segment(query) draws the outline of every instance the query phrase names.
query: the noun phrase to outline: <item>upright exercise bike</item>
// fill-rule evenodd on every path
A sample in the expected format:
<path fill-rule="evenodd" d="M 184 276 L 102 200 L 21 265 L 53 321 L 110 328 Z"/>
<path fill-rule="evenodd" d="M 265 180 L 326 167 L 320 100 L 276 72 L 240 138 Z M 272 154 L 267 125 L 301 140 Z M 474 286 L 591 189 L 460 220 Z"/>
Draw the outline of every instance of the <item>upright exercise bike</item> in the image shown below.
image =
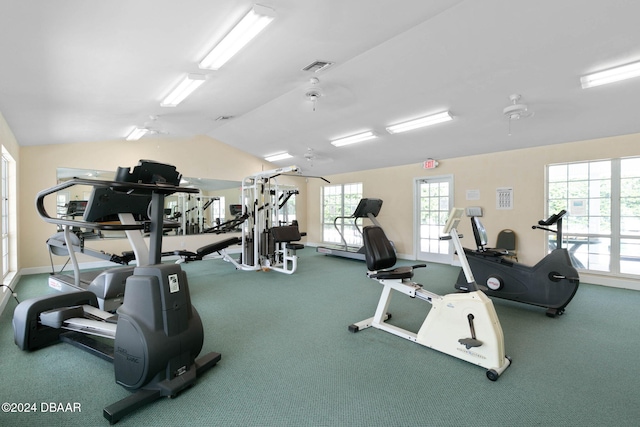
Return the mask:
<path fill-rule="evenodd" d="M 572 264 L 568 250 L 562 247 L 562 220 L 567 211 L 563 210 L 545 220 L 541 220 L 531 228 L 545 230 L 556 234 L 556 248 L 532 267 L 506 259 L 503 252 L 485 248 L 487 241 L 486 232 L 483 225 L 477 217 L 471 217 L 471 223 L 477 245 L 477 251 L 464 248 L 464 252 L 475 277 L 479 284 L 487 286 L 485 293 L 490 296 L 547 308 L 546 315 L 550 317 L 555 317 L 564 313 L 566 307 L 575 295 L 579 285 L 579 274 Z M 469 291 L 463 272 L 461 270 L 455 288 L 464 291 Z M 555 229 L 548 228 L 556 225 Z"/>
<path fill-rule="evenodd" d="M 195 384 L 196 378 L 217 363 L 221 357 L 219 353 L 208 353 L 196 359 L 203 346 L 204 334 L 201 319 L 191 303 L 186 274 L 178 264 L 160 264 L 163 229 L 163 210 L 165 196 L 177 192 L 195 192 L 199 190 L 179 187 L 180 175 L 173 166 L 142 160 L 131 172 L 129 168 L 118 168 L 115 181 L 105 181 L 74 179 L 39 193 L 36 202 L 38 212 L 45 221 L 67 227 L 79 226 L 91 229 L 137 231 L 144 229 L 150 233 L 149 254 L 135 254 L 139 265 L 127 279 L 123 303 L 114 314 L 99 309 L 96 294 L 89 291 L 66 292 L 29 299 L 19 304 L 14 311 L 13 323 L 15 344 L 22 350 L 33 351 L 61 341 L 65 341 L 113 363 L 116 382 L 134 394 L 104 408 L 103 415 L 112 424 L 136 409 L 164 396 L 173 397 L 183 390 Z M 44 209 L 44 197 L 76 184 L 91 185 L 94 189 L 108 188 L 132 198 L 151 196 L 149 223 L 106 223 L 53 218 Z M 92 206 L 106 213 L 127 212 L 127 203 L 112 203 L 114 199 L 107 196 Z M 113 346 L 103 339 L 94 339 L 95 336 L 113 340 Z"/>
<path fill-rule="evenodd" d="M 503 332 L 492 302 L 483 292 L 477 289 L 472 272 L 469 268 L 456 229 L 464 210 L 453 208 L 444 230 L 447 239 L 451 239 L 460 256 L 468 287 L 475 290 L 467 293 L 455 293 L 441 296 L 423 289 L 421 285 L 411 281 L 414 268 L 427 266 L 424 264 L 393 268 L 396 262 L 395 249 L 379 226 L 368 226 L 363 229 L 363 234 L 368 276 L 383 285 L 383 290 L 375 312 L 374 316 L 349 326 L 350 332 L 356 332 L 369 327 L 374 327 L 487 369 L 486 376 L 495 382 L 511 363 L 511 359 L 505 355 Z M 393 290 L 430 303 L 432 307 L 417 334 L 386 322 L 392 315 L 387 312 Z"/>

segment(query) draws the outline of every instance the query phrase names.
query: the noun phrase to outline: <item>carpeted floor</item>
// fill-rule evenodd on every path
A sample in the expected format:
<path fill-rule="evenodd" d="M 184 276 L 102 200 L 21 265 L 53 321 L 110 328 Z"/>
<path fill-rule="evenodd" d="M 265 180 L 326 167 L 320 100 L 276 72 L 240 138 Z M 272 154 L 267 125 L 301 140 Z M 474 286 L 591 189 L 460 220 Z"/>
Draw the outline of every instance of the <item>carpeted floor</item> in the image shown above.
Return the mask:
<path fill-rule="evenodd" d="M 640 292 L 582 284 L 565 315 L 555 319 L 545 317 L 543 309 L 501 300 L 493 300 L 504 332 L 506 352 L 514 362 L 496 383 L 488 380 L 483 369 L 381 331 L 369 328 L 354 335 L 347 330 L 348 325 L 373 315 L 382 286 L 365 276 L 366 268 L 363 262 L 323 256 L 309 248 L 299 251 L 298 271 L 290 276 L 273 272 L 241 272 L 219 259 L 182 265 L 188 274 L 193 304 L 201 315 L 205 330 L 204 350 L 222 353 L 222 360 L 193 386 L 174 399 L 161 399 L 122 419 L 118 424 L 124 426 L 481 426 L 550 425 L 573 426 L 636 426 L 640 418 L 636 358 L 640 351 L 640 340 L 636 339 L 639 320 Z M 14 346 L 11 319 L 16 303 L 11 300 L 0 319 L 0 402 L 28 404 L 37 411 L 29 413 L 0 412 L 0 426 L 92 426 L 107 425 L 101 409 L 130 394 L 114 382 L 113 365 L 63 343 L 28 354 Z M 389 307 L 396 325 L 417 331 L 430 307 L 428 303 L 397 294 Z M 437 294 L 451 293 L 459 270 L 455 267 L 432 264 L 416 271 L 415 280 Z M 45 274 L 22 277 L 17 289 L 20 300 L 48 292 Z M 80 412 L 51 412 L 50 403 L 76 405 Z"/>

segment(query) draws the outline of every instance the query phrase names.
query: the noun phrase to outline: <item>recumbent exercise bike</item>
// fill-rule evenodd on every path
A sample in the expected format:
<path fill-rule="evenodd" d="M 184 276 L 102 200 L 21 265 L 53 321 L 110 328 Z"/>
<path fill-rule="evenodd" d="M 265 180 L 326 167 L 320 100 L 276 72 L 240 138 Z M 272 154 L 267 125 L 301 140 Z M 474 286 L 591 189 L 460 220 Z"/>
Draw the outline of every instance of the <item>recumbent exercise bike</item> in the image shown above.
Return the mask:
<path fill-rule="evenodd" d="M 490 296 L 547 308 L 546 315 L 550 317 L 561 315 L 577 291 L 579 284 L 579 276 L 571 261 L 569 252 L 562 245 L 562 220 L 567 211 L 563 210 L 545 220 L 541 220 L 531 228 L 545 230 L 556 234 L 556 248 L 533 266 L 529 266 L 508 260 L 503 251 L 486 249 L 487 239 L 486 229 L 475 215 L 470 218 L 478 250 L 464 248 L 464 252 L 475 277 L 479 284 L 487 287 L 485 293 Z M 470 291 L 461 270 L 455 288 L 462 291 Z M 556 224 L 556 230 L 548 228 Z"/>
<path fill-rule="evenodd" d="M 505 355 L 503 332 L 492 302 L 476 285 L 474 277 L 466 261 L 456 228 L 463 213 L 463 209 L 453 208 L 444 230 L 446 236 L 441 239 L 452 240 L 455 248 L 459 253 L 467 285 L 472 291 L 465 293 L 454 293 L 441 296 L 423 289 L 421 285 L 411 281 L 414 268 L 426 267 L 425 264 L 395 267 L 396 259 L 395 249 L 380 226 L 368 226 L 363 229 L 364 246 L 368 271 L 367 275 L 384 286 L 374 316 L 349 326 L 349 331 L 354 332 L 373 327 L 390 333 L 487 369 L 486 377 L 495 382 L 511 363 L 511 359 Z M 387 312 L 390 302 L 393 290 L 430 303 L 432 306 L 417 334 L 386 322 L 391 318 L 391 314 Z"/>

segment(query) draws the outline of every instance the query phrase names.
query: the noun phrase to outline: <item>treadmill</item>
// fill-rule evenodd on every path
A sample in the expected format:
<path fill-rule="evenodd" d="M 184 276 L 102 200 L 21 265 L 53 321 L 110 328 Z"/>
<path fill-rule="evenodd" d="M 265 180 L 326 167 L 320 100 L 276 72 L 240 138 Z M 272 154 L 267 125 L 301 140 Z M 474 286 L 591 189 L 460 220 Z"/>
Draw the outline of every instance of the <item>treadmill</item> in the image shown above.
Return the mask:
<path fill-rule="evenodd" d="M 48 279 L 48 286 L 61 292 L 84 291 L 90 291 L 96 295 L 100 309 L 109 312 L 115 311 L 123 302 L 126 279 L 132 275 L 136 265 L 127 265 L 134 257 L 139 263 L 140 257 L 147 258 L 147 247 L 139 230 L 127 230 L 126 235 L 132 247 L 134 255 L 126 254 L 119 256 L 93 250 L 84 247 L 83 242 L 69 227 L 65 227 L 63 231 L 56 234 L 47 240 L 50 254 L 65 256 L 69 256 L 73 270 L 73 276 L 62 271 L 58 273 L 52 272 Z M 94 187 L 83 216 L 84 221 L 105 223 L 112 222 L 119 224 L 136 224 L 146 219 L 151 197 L 139 195 L 134 197 L 114 190 L 108 187 Z M 94 270 L 81 272 L 75 254 L 81 253 L 125 265 L 104 270 Z M 120 212 L 115 215 L 107 211 L 107 206 L 119 206 Z"/>
<path fill-rule="evenodd" d="M 375 225 L 381 227 L 376 218 L 380 211 L 383 201 L 376 198 L 362 198 L 359 202 L 353 214 L 349 216 L 339 216 L 334 219 L 334 226 L 340 235 L 342 241 L 342 245 L 321 246 L 317 247 L 317 252 L 327 255 L 348 258 L 358 260 L 365 261 L 365 251 L 364 247 L 357 247 L 348 245 L 344 236 L 337 224 L 340 219 L 348 220 L 352 220 L 357 231 L 362 235 L 362 231 L 357 220 L 367 218 Z"/>

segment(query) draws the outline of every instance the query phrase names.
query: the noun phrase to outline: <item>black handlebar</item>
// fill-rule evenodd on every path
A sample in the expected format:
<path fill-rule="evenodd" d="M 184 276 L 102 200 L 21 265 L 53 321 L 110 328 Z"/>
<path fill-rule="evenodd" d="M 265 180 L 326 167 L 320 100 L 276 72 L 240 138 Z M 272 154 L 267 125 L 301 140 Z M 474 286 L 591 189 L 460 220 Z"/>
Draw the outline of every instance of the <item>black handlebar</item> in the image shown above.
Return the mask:
<path fill-rule="evenodd" d="M 567 213 L 564 209 L 559 212 L 551 216 L 546 220 L 542 220 L 538 221 L 538 225 L 543 226 L 549 226 L 554 224 L 560 220 Z"/>
<path fill-rule="evenodd" d="M 39 192 L 36 198 L 36 208 L 38 213 L 44 221 L 58 225 L 75 226 L 99 230 L 133 230 L 144 229 L 144 224 L 109 224 L 74 220 L 50 217 L 44 206 L 44 198 L 49 195 L 70 187 L 76 185 L 88 185 L 94 187 L 108 187 L 116 191 L 127 193 L 158 193 L 166 195 L 172 194 L 176 192 L 193 193 L 197 193 L 200 191 L 195 188 L 180 187 L 172 184 L 159 183 L 149 184 L 128 182 L 95 180 L 90 179 L 75 178 L 45 190 Z"/>
<path fill-rule="evenodd" d="M 546 220 L 542 220 L 538 221 L 538 225 L 532 226 L 532 229 L 539 229 L 554 233 L 556 234 L 556 244 L 558 249 L 562 249 L 562 236 L 563 238 L 562 229 L 562 218 L 568 213 L 564 209 L 559 212 L 553 215 Z M 549 226 L 553 225 L 557 223 L 557 230 L 551 229 L 550 230 Z"/>

